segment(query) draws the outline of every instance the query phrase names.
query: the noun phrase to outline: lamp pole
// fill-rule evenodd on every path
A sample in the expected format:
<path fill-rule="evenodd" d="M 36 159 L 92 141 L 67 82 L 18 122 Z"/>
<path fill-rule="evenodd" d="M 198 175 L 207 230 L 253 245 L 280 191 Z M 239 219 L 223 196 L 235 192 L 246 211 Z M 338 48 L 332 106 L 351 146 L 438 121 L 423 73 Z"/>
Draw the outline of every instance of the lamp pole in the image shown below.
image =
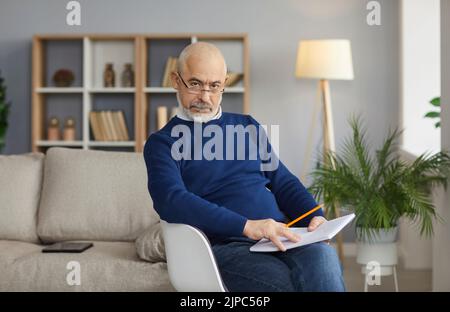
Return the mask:
<path fill-rule="evenodd" d="M 328 40 L 303 40 L 299 42 L 298 49 L 295 75 L 299 78 L 319 79 L 318 96 L 320 103 L 317 107 L 322 104 L 323 122 L 322 120 L 323 134 L 323 154 L 324 156 L 329 152 L 335 153 L 335 146 L 334 131 L 332 115 L 329 79 L 340 80 L 354 80 L 353 66 L 351 52 L 351 45 L 349 40 L 337 39 L 330 39 Z M 342 264 L 343 262 L 343 248 L 342 233 L 338 233 L 336 239 L 338 254 Z M 329 207 L 325 207 L 325 209 L 331 209 L 331 216 L 335 218 L 340 216 L 340 213 L 337 202 L 332 202 Z M 307 153 L 305 159 L 304 167 L 305 169 L 311 151 L 312 133 L 310 128 L 310 135 L 308 138 Z M 336 166 L 332 158 L 325 158 L 324 163 L 332 168 Z M 332 162 L 327 164 L 326 162 Z"/>
<path fill-rule="evenodd" d="M 334 129 L 332 115 L 331 101 L 329 83 L 327 79 L 320 79 L 319 82 L 319 86 L 323 107 L 323 153 L 324 157 L 328 152 L 336 152 L 335 148 Z M 342 264 L 344 260 L 343 251 L 343 245 L 342 234 L 338 233 L 336 236 L 336 240 L 338 252 L 339 257 Z M 340 217 L 339 209 L 335 203 L 332 207 L 327 207 L 334 209 L 333 213 L 335 218 Z M 335 169 L 335 164 L 332 158 L 325 158 L 324 161 L 331 160 L 331 167 Z"/>

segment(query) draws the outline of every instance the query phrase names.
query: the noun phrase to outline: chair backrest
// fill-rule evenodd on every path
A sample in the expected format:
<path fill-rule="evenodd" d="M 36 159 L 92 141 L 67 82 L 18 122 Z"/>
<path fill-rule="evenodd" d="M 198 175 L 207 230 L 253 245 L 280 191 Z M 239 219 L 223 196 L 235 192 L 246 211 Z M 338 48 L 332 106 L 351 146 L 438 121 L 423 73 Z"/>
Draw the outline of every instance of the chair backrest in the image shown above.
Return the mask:
<path fill-rule="evenodd" d="M 162 230 L 166 254 L 169 277 L 172 284 L 177 291 L 190 292 L 223 292 L 227 291 L 225 286 L 222 281 L 209 241 L 203 232 L 196 228 L 185 224 L 179 224 L 171 223 L 161 220 Z"/>

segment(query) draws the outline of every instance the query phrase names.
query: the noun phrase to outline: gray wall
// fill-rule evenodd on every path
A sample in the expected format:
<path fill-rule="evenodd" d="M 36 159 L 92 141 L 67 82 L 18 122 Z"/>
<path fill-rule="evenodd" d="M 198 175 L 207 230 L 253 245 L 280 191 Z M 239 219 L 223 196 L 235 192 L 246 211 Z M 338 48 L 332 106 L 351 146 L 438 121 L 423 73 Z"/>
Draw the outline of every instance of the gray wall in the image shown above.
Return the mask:
<path fill-rule="evenodd" d="M 280 158 L 295 174 L 300 175 L 308 133 L 311 123 L 312 108 L 316 100 L 316 81 L 296 80 L 294 72 L 297 44 L 300 39 L 346 38 L 352 41 L 355 81 L 331 81 L 331 91 L 337 146 L 349 132 L 347 120 L 351 113 L 361 113 L 366 120 L 369 138 L 374 147 L 379 145 L 388 127 L 396 125 L 398 120 L 398 1 L 381 0 L 381 26 L 367 26 L 366 21 L 366 1 L 360 0 L 194 0 L 187 1 L 173 0 L 132 0 L 128 1 L 110 0 L 81 0 L 82 12 L 82 26 L 67 26 L 65 22 L 65 6 L 68 1 L 56 0 L 0 0 L 0 67 L 8 85 L 8 95 L 12 102 L 12 109 L 5 153 L 22 153 L 30 151 L 30 110 L 31 38 L 34 33 L 113 32 L 248 32 L 250 41 L 251 114 L 263 124 L 280 124 Z M 315 133 L 314 147 L 320 147 L 320 127 L 316 122 L 313 126 Z"/>
<path fill-rule="evenodd" d="M 433 291 L 450 291 L 450 269 L 448 261 L 450 257 L 450 246 L 449 242 L 450 232 L 450 190 L 445 191 L 441 188 L 437 194 L 437 212 L 443 220 L 443 222 L 435 222 L 435 234 L 433 238 Z M 442 104 L 441 119 L 441 146 L 443 150 L 450 150 L 450 111 L 448 103 L 450 103 L 450 91 L 449 87 L 450 83 L 450 0 L 441 0 L 441 100 Z"/>

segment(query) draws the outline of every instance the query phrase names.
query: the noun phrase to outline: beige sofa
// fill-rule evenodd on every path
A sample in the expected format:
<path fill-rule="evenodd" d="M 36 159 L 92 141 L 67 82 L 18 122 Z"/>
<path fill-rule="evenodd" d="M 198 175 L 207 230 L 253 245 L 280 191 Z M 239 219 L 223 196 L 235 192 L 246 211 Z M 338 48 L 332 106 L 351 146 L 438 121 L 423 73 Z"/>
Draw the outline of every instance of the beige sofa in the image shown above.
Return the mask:
<path fill-rule="evenodd" d="M 154 262 L 141 260 L 136 249 L 135 240 L 147 233 L 147 247 L 158 246 L 161 250 L 161 242 L 148 241 L 148 237 L 159 239 L 159 218 L 153 209 L 151 199 L 147 190 L 147 173 L 142 153 L 112 152 L 72 149 L 55 147 L 48 150 L 46 155 L 40 153 L 0 156 L 0 291 L 173 291 L 168 275 L 164 255 L 153 257 Z M 60 241 L 91 241 L 95 246 L 81 253 L 41 253 L 43 245 Z M 78 272 L 69 264 L 71 260 L 79 263 Z M 70 280 L 76 272 L 80 280 L 75 284 Z M 147 250 L 153 256 L 155 251 Z"/>

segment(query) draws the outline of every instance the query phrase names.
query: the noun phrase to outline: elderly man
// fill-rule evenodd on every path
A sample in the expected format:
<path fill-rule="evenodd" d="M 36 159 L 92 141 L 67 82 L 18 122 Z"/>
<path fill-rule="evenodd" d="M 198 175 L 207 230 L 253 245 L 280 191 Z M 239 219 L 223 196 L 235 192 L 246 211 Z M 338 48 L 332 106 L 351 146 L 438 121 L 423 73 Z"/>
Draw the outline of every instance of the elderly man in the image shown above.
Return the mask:
<path fill-rule="evenodd" d="M 178 113 L 163 128 L 150 136 L 145 144 L 144 155 L 148 173 L 148 188 L 156 210 L 166 222 L 189 224 L 202 230 L 209 238 L 223 280 L 230 291 L 345 291 L 340 264 L 335 251 L 331 246 L 323 242 L 286 250 L 279 238 L 284 237 L 292 241 L 300 239 L 284 224 L 318 205 L 299 180 L 279 161 L 276 166 L 267 170 L 261 170 L 266 155 L 259 155 L 252 159 L 239 157 L 238 153 L 253 154 L 256 138 L 234 142 L 235 132 L 228 131 L 232 126 L 258 129 L 257 134 L 262 135 L 258 122 L 249 115 L 222 112 L 221 104 L 227 73 L 226 63 L 219 49 L 212 44 L 199 42 L 187 46 L 180 54 L 177 72 L 171 73 L 172 84 L 177 91 Z M 256 241 L 264 238 L 270 239 L 281 251 L 271 253 L 253 253 L 248 250 Z M 306 226 L 312 231 L 325 221 L 320 209 L 295 225 Z M 211 139 L 214 133 L 215 147 L 211 149 L 211 142 L 201 139 Z M 215 155 L 202 155 L 208 150 Z"/>

